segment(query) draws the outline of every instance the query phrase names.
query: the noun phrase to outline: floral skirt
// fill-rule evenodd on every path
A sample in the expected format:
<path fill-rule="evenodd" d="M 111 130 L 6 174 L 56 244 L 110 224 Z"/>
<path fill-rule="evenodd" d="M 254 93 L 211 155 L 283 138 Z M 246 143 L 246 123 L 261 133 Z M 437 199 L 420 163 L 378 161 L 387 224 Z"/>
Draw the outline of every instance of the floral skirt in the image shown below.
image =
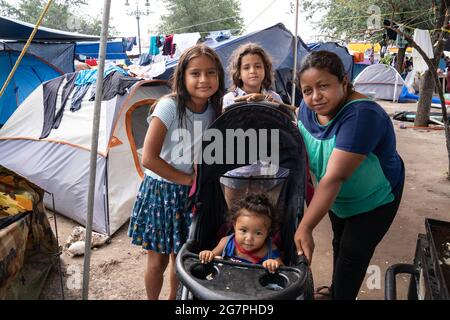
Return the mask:
<path fill-rule="evenodd" d="M 128 236 L 132 238 L 132 243 L 136 245 L 140 245 L 146 250 L 150 250 L 162 254 L 178 253 L 182 246 L 187 240 L 189 233 L 189 229 L 192 219 L 192 213 L 184 211 L 188 197 L 189 187 L 158 180 L 146 175 L 141 185 L 133 208 L 128 231 Z"/>

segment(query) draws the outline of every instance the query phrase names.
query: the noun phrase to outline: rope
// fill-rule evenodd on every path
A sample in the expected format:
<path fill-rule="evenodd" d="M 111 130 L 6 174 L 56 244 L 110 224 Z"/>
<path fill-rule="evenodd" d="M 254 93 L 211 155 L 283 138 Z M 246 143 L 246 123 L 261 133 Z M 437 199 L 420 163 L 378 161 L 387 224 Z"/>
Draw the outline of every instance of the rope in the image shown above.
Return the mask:
<path fill-rule="evenodd" d="M 9 75 L 0 92 L 0 96 L 1 98 L 5 91 L 16 71 L 23 57 L 31 44 L 32 41 L 39 27 L 53 0 L 49 0 L 43 11 L 36 24 L 35 27 L 22 51 Z"/>

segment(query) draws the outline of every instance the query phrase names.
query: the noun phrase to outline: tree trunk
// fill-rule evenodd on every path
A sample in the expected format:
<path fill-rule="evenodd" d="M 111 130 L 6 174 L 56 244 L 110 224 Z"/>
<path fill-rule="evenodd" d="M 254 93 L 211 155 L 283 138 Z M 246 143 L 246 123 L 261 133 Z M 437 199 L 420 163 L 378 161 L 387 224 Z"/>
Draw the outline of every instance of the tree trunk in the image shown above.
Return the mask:
<path fill-rule="evenodd" d="M 396 70 L 400 73 L 398 74 L 402 74 L 404 70 L 403 66 L 404 62 L 405 55 L 407 47 L 406 46 L 403 48 L 399 48 L 398 51 L 397 55 Z"/>
<path fill-rule="evenodd" d="M 419 88 L 420 98 L 418 102 L 417 110 L 414 125 L 417 126 L 428 126 L 431 104 L 431 100 L 434 92 L 435 86 L 435 82 L 434 77 L 428 69 L 421 78 Z"/>

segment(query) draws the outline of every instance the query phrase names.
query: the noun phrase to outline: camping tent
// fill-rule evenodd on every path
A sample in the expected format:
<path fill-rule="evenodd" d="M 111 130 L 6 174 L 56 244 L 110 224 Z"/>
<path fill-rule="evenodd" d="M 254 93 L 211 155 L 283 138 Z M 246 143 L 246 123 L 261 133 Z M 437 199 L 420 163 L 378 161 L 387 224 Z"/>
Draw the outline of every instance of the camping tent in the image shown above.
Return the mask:
<path fill-rule="evenodd" d="M 241 45 L 251 42 L 260 44 L 272 58 L 273 68 L 275 73 L 280 72 L 276 77 L 275 90 L 282 96 L 289 96 L 286 87 L 286 83 L 292 69 L 294 61 L 294 36 L 281 22 L 271 27 L 217 43 L 211 46 L 219 56 L 224 67 L 228 66 L 230 57 L 233 51 Z M 166 71 L 157 78 L 168 80 L 173 73 L 179 59 L 169 61 L 166 67 Z M 298 39 L 298 61 L 300 62 L 302 57 L 308 53 L 308 49 L 299 36 Z M 225 82 L 226 86 L 231 85 L 231 80 L 227 72 Z"/>
<path fill-rule="evenodd" d="M 402 90 L 402 87 L 406 85 L 405 82 L 399 73 L 391 66 L 383 64 L 374 64 L 364 69 L 354 80 L 354 86 L 356 91 L 366 94 L 377 99 L 397 101 Z"/>
<path fill-rule="evenodd" d="M 62 71 L 49 63 L 31 54 L 26 54 L 23 58 L 17 70 L 3 95 L 0 98 L 0 126 L 4 124 L 10 116 L 32 91 L 39 85 L 45 81 L 52 79 L 61 75 Z M 21 52 L 8 50 L 6 51 L 0 51 L 0 85 L 3 85 L 19 56 Z"/>
<path fill-rule="evenodd" d="M 17 107 L 38 85 L 63 73 L 74 72 L 74 53 L 76 41 L 95 41 L 100 37 L 68 32 L 42 27 L 39 27 L 29 48 L 6 91 L 0 98 L 0 127 L 5 123 L 8 118 Z M 34 25 L 10 18 L 0 16 L 0 39 L 4 41 L 0 43 L 0 89 L 5 82 L 28 38 L 34 29 Z"/>
<path fill-rule="evenodd" d="M 57 242 L 45 213 L 43 202 L 44 191 L 17 174 L 0 166 L 0 299 L 38 299 L 51 269 L 57 261 L 59 248 Z"/>
<path fill-rule="evenodd" d="M 89 164 L 92 130 L 94 101 L 90 101 L 88 94 L 82 101 L 82 107 L 74 113 L 68 107 L 64 109 L 59 127 L 51 130 L 47 137 L 41 138 L 44 126 L 44 88 L 41 84 L 19 107 L 0 131 L 0 165 L 13 170 L 54 195 L 56 211 L 86 226 L 87 201 L 89 178 Z M 142 148 L 147 126 L 146 120 L 149 106 L 155 100 L 170 91 L 165 81 L 154 80 L 136 82 L 127 94 L 117 95 L 112 99 L 102 102 L 100 124 L 93 225 L 95 231 L 106 234 L 112 234 L 128 220 L 143 173 L 141 165 L 139 150 Z M 63 84 L 58 92 L 57 104 L 54 108 L 60 111 Z M 69 96 L 67 104 L 71 103 L 73 96 Z M 50 204 L 50 199 L 46 198 L 46 205 Z"/>
<path fill-rule="evenodd" d="M 345 70 L 350 79 L 352 79 L 354 58 L 349 52 L 347 48 L 340 45 L 334 42 L 319 42 L 317 43 L 312 43 L 308 44 L 308 48 L 312 51 L 316 51 L 323 50 L 332 52 L 337 54 L 341 59 L 344 65 Z"/>

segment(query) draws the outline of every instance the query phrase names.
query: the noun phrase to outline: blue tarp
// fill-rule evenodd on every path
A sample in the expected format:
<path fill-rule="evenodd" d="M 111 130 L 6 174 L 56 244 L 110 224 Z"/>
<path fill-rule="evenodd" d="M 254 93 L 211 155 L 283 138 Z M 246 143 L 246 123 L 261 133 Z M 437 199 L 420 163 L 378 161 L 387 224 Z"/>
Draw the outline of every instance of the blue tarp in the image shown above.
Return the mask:
<path fill-rule="evenodd" d="M 23 58 L 5 92 L 0 98 L 0 126 L 4 124 L 10 116 L 16 109 L 28 96 L 32 91 L 42 83 L 48 80 L 52 79 L 61 75 L 61 72 L 56 71 L 56 68 L 44 62 L 38 58 L 27 53 Z M 20 54 L 20 52 L 14 51 L 0 51 L 0 87 L 2 87 Z"/>
<path fill-rule="evenodd" d="M 312 51 L 324 50 L 336 53 L 341 59 L 344 65 L 345 71 L 349 75 L 349 79 L 353 79 L 353 62 L 354 64 L 353 56 L 348 52 L 347 48 L 344 47 L 334 42 L 321 42 L 317 43 L 312 43 L 308 44 L 308 48 Z"/>
<path fill-rule="evenodd" d="M 116 60 L 123 59 L 128 60 L 128 56 L 126 55 L 122 40 L 118 41 L 110 41 L 107 43 L 106 56 L 106 60 Z M 76 44 L 75 53 L 83 55 L 92 58 L 98 58 L 99 46 L 99 42 L 77 42 Z"/>
<path fill-rule="evenodd" d="M 35 26 L 32 24 L 24 22 L 10 18 L 0 16 L 0 39 L 5 40 L 27 40 L 31 34 Z M 79 41 L 95 41 L 101 38 L 98 36 L 87 35 L 62 31 L 44 27 L 40 27 L 36 33 L 34 37 L 35 41 L 39 40 L 52 41 L 68 41 L 72 42 Z"/>
<path fill-rule="evenodd" d="M 28 48 L 26 53 L 33 55 L 49 63 L 60 71 L 64 73 L 69 73 L 74 72 L 74 66 L 73 59 L 74 61 L 75 43 L 38 43 L 32 42 Z M 0 43 L 0 51 L 4 50 L 8 50 L 17 51 L 21 52 L 26 42 L 14 42 L 10 41 Z"/>

